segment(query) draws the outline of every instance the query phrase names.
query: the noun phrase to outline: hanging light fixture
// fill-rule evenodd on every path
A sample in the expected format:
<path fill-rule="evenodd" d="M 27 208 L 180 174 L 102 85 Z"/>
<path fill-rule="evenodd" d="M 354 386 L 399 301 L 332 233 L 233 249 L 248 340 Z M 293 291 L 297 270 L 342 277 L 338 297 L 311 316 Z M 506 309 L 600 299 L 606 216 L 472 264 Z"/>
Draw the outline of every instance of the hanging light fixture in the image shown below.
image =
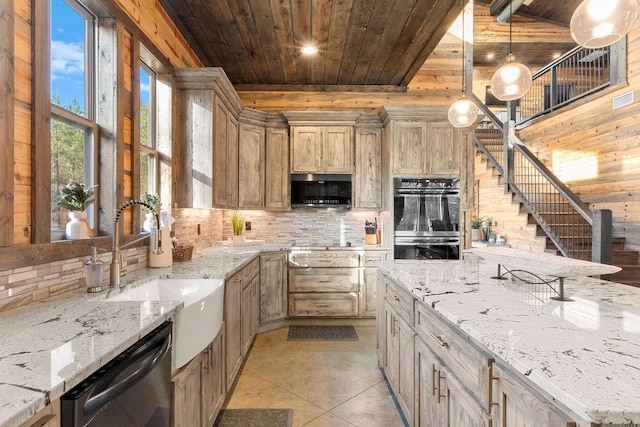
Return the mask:
<path fill-rule="evenodd" d="M 509 54 L 506 58 L 506 64 L 499 68 L 494 74 L 491 80 L 491 89 L 496 98 L 502 101 L 511 101 L 521 98 L 529 89 L 532 83 L 532 75 L 530 70 L 524 65 L 515 61 L 515 56 L 512 52 L 512 14 L 509 19 Z M 509 7 L 513 8 L 510 2 Z"/>
<path fill-rule="evenodd" d="M 465 46 L 465 21 L 464 19 L 465 11 L 463 6 L 462 17 L 462 94 L 460 98 L 451 105 L 448 111 L 448 118 L 450 123 L 455 127 L 467 127 L 473 124 L 476 120 L 478 116 L 479 110 L 475 103 L 465 97 L 466 89 L 466 69 Z"/>
<path fill-rule="evenodd" d="M 628 33 L 638 16 L 638 7 L 637 0 L 584 0 L 575 11 L 570 22 L 570 29 L 572 37 L 578 44 L 587 48 L 598 48 L 610 45 L 618 41 Z"/>

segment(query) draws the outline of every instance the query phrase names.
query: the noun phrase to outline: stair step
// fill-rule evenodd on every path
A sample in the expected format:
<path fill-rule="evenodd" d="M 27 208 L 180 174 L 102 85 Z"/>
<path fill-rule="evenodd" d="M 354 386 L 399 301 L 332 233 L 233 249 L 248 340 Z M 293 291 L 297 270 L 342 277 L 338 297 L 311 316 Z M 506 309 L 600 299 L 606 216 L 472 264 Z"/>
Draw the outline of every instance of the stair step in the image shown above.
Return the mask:
<path fill-rule="evenodd" d="M 616 249 L 612 251 L 612 264 L 617 265 L 631 265 L 638 264 L 639 258 L 639 251 L 625 250 Z M 640 276 L 639 281 L 640 283 Z"/>

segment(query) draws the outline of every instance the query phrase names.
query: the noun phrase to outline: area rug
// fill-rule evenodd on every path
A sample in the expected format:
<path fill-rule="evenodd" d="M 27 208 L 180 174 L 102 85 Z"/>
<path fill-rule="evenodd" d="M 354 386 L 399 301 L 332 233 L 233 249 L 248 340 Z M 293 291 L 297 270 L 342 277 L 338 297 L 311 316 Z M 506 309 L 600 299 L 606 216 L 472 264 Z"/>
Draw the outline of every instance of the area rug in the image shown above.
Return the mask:
<path fill-rule="evenodd" d="M 293 409 L 222 409 L 213 427 L 291 427 L 293 418 Z"/>
<path fill-rule="evenodd" d="M 319 341 L 357 341 L 358 337 L 354 327 L 352 326 L 290 326 L 287 339 L 291 341 L 316 340 Z"/>

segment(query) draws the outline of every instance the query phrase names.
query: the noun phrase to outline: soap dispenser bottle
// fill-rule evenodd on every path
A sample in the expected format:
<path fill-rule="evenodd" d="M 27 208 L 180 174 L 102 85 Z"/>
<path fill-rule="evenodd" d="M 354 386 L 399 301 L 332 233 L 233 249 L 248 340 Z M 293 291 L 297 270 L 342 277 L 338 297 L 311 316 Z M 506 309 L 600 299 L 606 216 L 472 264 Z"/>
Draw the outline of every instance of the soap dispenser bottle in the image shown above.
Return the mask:
<path fill-rule="evenodd" d="M 104 267 L 104 263 L 97 257 L 97 247 L 92 246 L 92 253 L 90 259 L 84 263 L 84 275 L 87 287 L 87 292 L 92 293 L 100 292 L 103 290 L 102 285 Z"/>

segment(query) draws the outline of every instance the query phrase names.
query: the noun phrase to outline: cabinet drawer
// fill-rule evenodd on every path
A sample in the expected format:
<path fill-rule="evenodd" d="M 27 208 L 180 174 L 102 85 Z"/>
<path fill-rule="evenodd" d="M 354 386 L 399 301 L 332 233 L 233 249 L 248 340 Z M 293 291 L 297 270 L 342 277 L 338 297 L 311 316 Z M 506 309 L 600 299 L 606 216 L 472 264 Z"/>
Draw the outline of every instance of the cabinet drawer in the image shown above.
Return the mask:
<path fill-rule="evenodd" d="M 243 268 L 242 273 L 243 281 L 245 284 L 252 280 L 259 272 L 260 268 L 259 258 L 256 258 Z"/>
<path fill-rule="evenodd" d="M 289 263 L 290 267 L 359 267 L 359 254 L 354 251 L 343 251 L 325 250 L 323 251 L 291 251 L 289 255 Z"/>
<path fill-rule="evenodd" d="M 290 270 L 289 285 L 290 292 L 358 292 L 359 282 L 359 269 L 355 268 L 310 268 L 306 269 L 296 268 Z"/>
<path fill-rule="evenodd" d="M 418 302 L 416 310 L 416 329 L 418 334 L 454 375 L 459 379 L 461 383 L 466 385 L 477 400 L 486 408 L 490 409 L 488 392 L 489 388 L 488 379 L 488 370 L 490 357 L 472 344 L 468 342 L 468 339 L 438 318 L 434 310 Z"/>
<path fill-rule="evenodd" d="M 363 267 L 376 267 L 378 263 L 387 259 L 387 255 L 386 251 L 365 251 L 363 257 Z"/>
<path fill-rule="evenodd" d="M 414 300 L 407 290 L 387 279 L 385 279 L 385 299 L 389 304 L 409 325 L 413 325 L 414 309 Z"/>
<path fill-rule="evenodd" d="M 289 293 L 289 316 L 293 317 L 298 316 L 346 317 L 353 317 L 358 315 L 358 299 L 356 293 Z"/>

